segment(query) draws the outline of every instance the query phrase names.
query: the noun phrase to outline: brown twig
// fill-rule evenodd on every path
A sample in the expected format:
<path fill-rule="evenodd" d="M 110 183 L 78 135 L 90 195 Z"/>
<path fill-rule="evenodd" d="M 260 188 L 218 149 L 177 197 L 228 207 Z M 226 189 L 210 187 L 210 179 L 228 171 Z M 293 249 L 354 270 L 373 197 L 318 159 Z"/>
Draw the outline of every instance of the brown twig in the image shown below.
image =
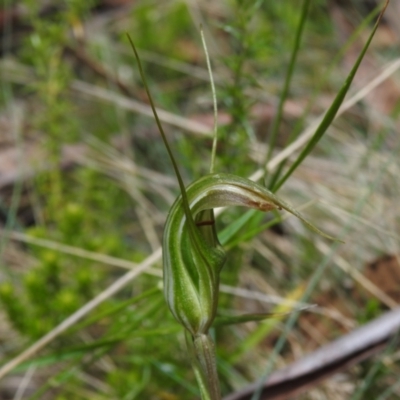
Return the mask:
<path fill-rule="evenodd" d="M 315 385 L 322 380 L 335 373 L 358 363 L 382 351 L 396 336 L 400 330 L 400 308 L 396 308 L 371 322 L 318 349 L 287 367 L 271 374 L 263 385 L 260 400 L 283 400 L 298 394 Z M 260 387 L 258 382 L 225 397 L 224 400 L 251 400 L 253 393 Z"/>

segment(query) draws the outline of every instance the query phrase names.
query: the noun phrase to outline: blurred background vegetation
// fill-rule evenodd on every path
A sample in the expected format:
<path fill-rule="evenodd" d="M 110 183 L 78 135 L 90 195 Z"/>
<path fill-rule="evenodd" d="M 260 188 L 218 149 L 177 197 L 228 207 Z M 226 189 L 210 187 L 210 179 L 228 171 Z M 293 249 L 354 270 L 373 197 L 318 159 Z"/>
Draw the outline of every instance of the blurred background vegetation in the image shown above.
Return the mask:
<path fill-rule="evenodd" d="M 211 1 L 92 0 L 88 1 L 4 0 L 0 10 L 1 43 L 0 152 L 0 359 L 3 365 L 110 286 L 118 278 L 159 249 L 166 213 L 179 192 L 170 163 L 150 112 L 126 33 L 130 34 L 139 50 L 154 99 L 162 114 L 162 120 L 187 184 L 209 171 L 213 114 L 209 80 L 198 28 L 203 25 L 215 76 L 219 109 L 219 143 L 215 170 L 249 176 L 264 165 L 268 152 L 269 137 L 288 66 L 302 2 L 241 0 Z M 271 368 L 277 369 L 392 308 L 400 302 L 399 234 L 400 230 L 399 183 L 399 74 L 394 72 L 371 92 L 368 85 L 380 76 L 390 62 L 398 61 L 400 7 L 394 0 L 355 79 L 350 96 L 363 90 L 359 99 L 336 120 L 318 146 L 278 193 L 305 213 L 312 222 L 334 236 L 344 235 L 345 244 L 338 246 L 312 234 L 293 218 L 280 220 L 258 212 L 246 214 L 240 208 L 223 213 L 217 227 L 230 254 L 222 275 L 220 309 L 226 313 L 290 311 L 295 301 L 318 305 L 299 315 Z M 167 310 L 162 293 L 161 265 L 158 261 L 2 380 L 0 384 L 0 399 L 192 399 L 199 396 L 186 354 L 183 332 Z M 362 47 L 375 19 L 377 2 L 364 0 L 340 1 L 317 0 L 312 2 L 282 119 L 271 155 L 276 158 L 327 109 Z M 269 320 L 214 329 L 223 394 L 228 394 L 263 376 L 270 355 L 284 327 L 286 315 Z M 400 389 L 394 386 L 400 376 L 399 353 L 396 349 L 328 379 L 299 398 L 310 399 L 376 398 L 392 387 L 386 398 L 400 398 Z M 278 162 L 273 163 L 265 184 L 271 185 Z"/>

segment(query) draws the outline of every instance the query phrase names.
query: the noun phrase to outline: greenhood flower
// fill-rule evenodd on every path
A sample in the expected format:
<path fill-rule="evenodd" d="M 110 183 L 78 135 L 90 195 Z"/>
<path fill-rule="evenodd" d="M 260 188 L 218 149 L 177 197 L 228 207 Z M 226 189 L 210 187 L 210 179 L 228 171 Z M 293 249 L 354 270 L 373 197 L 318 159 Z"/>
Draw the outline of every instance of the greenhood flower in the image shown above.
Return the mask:
<path fill-rule="evenodd" d="M 275 209 L 285 209 L 299 218 L 308 226 L 324 236 L 329 237 L 320 231 L 307 221 L 294 209 L 264 187 L 250 180 L 233 175 L 221 173 L 207 175 L 197 180 L 186 188 L 186 193 L 192 218 L 188 218 L 184 208 L 182 196 L 178 197 L 170 211 L 165 225 L 163 242 L 164 294 L 168 305 L 175 318 L 194 336 L 207 332 L 215 317 L 218 300 L 219 275 L 226 259 L 226 255 L 218 240 L 215 227 L 213 208 L 229 206 L 242 206 L 263 211 L 269 211 Z"/>

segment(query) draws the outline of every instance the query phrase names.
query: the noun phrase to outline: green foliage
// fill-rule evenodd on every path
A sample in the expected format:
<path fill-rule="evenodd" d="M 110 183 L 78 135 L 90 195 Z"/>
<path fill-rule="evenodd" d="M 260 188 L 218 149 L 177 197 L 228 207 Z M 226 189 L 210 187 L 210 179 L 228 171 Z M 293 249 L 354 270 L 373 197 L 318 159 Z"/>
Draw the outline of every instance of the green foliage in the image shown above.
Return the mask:
<path fill-rule="evenodd" d="M 30 322 L 28 315 L 20 298 L 11 283 L 7 282 L 1 284 L 0 289 L 0 299 L 7 314 L 14 327 L 23 334 L 27 333 L 30 328 Z"/>
<path fill-rule="evenodd" d="M 187 7 L 184 2 L 172 2 L 168 4 L 166 3 L 159 8 L 152 5 L 141 4 L 133 10 L 132 17 L 135 23 L 129 33 L 137 39 L 137 46 L 146 49 L 180 59 L 187 59 L 188 54 L 185 50 L 184 44 L 195 32 L 193 29 Z M 172 42 L 175 45 L 171 46 Z"/>
<path fill-rule="evenodd" d="M 360 310 L 360 314 L 358 317 L 360 324 L 363 324 L 372 320 L 380 315 L 381 311 L 381 306 L 378 300 L 374 298 L 372 298 L 366 302 L 365 307 L 364 307 Z"/>
<path fill-rule="evenodd" d="M 68 179 L 73 185 L 65 184 L 62 195 L 56 204 L 50 201 L 47 208 L 43 208 L 42 212 L 46 219 L 46 226 L 37 225 L 26 231 L 33 237 L 44 239 L 49 237 L 61 243 L 92 251 L 99 251 L 106 254 L 132 257 L 126 244 L 124 235 L 115 224 L 116 219 L 121 222 L 121 227 L 131 201 L 123 191 L 91 170 L 76 171 L 75 176 Z M 93 297 L 106 280 L 105 270 L 94 262 L 82 260 L 51 250 L 31 245 L 31 251 L 38 262 L 24 277 L 18 302 L 12 303 L 8 313 L 15 326 L 21 326 L 20 317 L 16 316 L 18 308 L 23 308 L 27 319 L 25 333 L 35 338 L 40 337 Z M 6 284 L 2 300 L 4 305 L 11 303 L 6 299 L 17 296 L 8 289 Z M 46 175 L 40 178 L 39 193 L 47 191 L 47 185 L 43 185 Z M 92 213 L 86 213 L 89 208 Z"/>
<path fill-rule="evenodd" d="M 36 3 L 32 3 L 29 9 L 34 29 L 27 39 L 21 52 L 21 61 L 32 67 L 35 73 L 35 79 L 29 86 L 29 92 L 35 95 L 38 101 L 32 123 L 39 129 L 46 133 L 46 145 L 57 151 L 61 140 L 68 140 L 73 141 L 78 138 L 76 122 L 67 117 L 74 112 L 74 108 L 65 96 L 65 92 L 72 78 L 70 66 L 63 61 L 63 48 L 67 42 L 67 34 L 68 22 L 62 13 L 57 13 L 49 20 L 44 20 L 39 17 Z"/>
<path fill-rule="evenodd" d="M 231 80 L 224 88 L 221 95 L 224 105 L 231 118 L 231 123 L 222 131 L 222 138 L 226 135 L 229 140 L 231 149 L 240 149 L 235 155 L 243 154 L 249 139 L 255 137 L 249 121 L 249 109 L 254 101 L 243 95 L 247 90 L 258 86 L 257 81 L 252 74 L 251 63 L 250 61 L 266 55 L 264 50 L 269 48 L 264 44 L 268 43 L 268 38 L 272 33 L 271 29 L 268 29 L 268 24 L 261 24 L 257 15 L 262 3 L 261 1 L 235 1 L 233 5 L 233 10 L 234 14 L 229 22 L 220 26 L 229 36 L 231 52 L 224 60 L 231 74 Z M 262 26 L 260 30 L 255 28 Z"/>

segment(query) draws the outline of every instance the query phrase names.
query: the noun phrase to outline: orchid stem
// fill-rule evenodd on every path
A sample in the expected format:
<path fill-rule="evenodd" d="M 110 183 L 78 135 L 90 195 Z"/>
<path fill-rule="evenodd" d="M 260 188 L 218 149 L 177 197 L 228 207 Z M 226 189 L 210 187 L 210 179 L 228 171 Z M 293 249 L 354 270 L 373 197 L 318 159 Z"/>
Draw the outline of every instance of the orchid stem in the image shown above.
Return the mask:
<path fill-rule="evenodd" d="M 191 357 L 192 365 L 200 390 L 202 400 L 221 400 L 221 395 L 219 381 L 216 364 L 216 359 L 215 346 L 209 334 L 198 334 L 194 337 L 186 330 L 186 340 L 189 352 Z"/>

